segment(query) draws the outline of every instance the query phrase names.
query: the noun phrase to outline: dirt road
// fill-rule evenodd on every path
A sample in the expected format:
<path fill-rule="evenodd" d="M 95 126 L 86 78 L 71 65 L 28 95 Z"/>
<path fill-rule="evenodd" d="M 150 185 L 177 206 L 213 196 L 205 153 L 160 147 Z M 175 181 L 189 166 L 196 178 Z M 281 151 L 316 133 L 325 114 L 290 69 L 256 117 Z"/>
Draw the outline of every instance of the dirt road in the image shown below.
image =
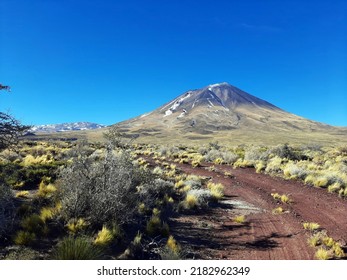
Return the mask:
<path fill-rule="evenodd" d="M 176 164 L 179 169 L 187 173 L 210 177 L 212 181 L 222 183 L 225 187 L 225 198 L 220 205 L 200 214 L 184 215 L 172 219 L 170 227 L 180 243 L 195 253 L 195 257 L 201 259 L 283 259 L 287 260 L 302 259 L 313 259 L 315 250 L 306 243 L 310 233 L 304 230 L 302 226 L 303 222 L 315 222 L 321 225 L 322 229 L 327 231 L 328 235 L 339 241 L 345 246 L 347 239 L 347 201 L 340 198 L 335 194 L 329 194 L 324 190 L 304 185 L 302 182 L 271 177 L 265 174 L 257 174 L 253 168 L 237 169 L 224 165 L 217 165 L 215 171 L 206 170 L 211 165 L 206 163 L 196 168 L 186 164 Z M 289 204 L 284 204 L 273 199 L 270 193 L 288 194 L 293 201 Z M 232 219 L 237 215 L 246 215 L 246 224 L 237 224 Z M 271 210 L 279 206 L 283 207 L 286 212 L 282 214 L 274 215 Z M 225 171 L 232 175 L 225 177 Z"/>

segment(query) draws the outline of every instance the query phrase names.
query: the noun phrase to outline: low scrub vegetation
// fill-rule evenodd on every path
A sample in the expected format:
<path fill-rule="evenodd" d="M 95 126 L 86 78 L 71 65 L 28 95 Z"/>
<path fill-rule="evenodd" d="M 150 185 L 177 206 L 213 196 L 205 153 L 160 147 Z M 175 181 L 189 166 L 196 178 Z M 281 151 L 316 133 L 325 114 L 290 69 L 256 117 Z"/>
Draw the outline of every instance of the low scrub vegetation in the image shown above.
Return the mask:
<path fill-rule="evenodd" d="M 308 243 L 310 247 L 316 248 L 315 258 L 320 260 L 335 259 L 340 259 L 345 257 L 346 255 L 340 243 L 334 240 L 332 237 L 328 236 L 327 232 L 325 231 L 320 231 L 319 228 L 315 229 L 315 233 L 311 236 L 308 239 Z"/>
<path fill-rule="evenodd" d="M 34 251 L 40 250 L 40 253 L 31 254 L 36 258 L 37 254 L 54 259 L 86 259 L 117 258 L 121 255 L 127 258 L 161 258 L 160 251 L 167 245 L 157 244 L 163 248 L 147 247 L 152 238 L 167 237 L 171 234 L 167 221 L 169 216 L 179 209 L 179 203 L 185 200 L 189 188 L 190 194 L 198 197 L 198 205 L 206 205 L 209 196 L 203 193 L 200 178 L 183 176 L 185 190 L 175 186 L 176 181 L 175 176 L 179 176 L 175 164 L 165 164 L 152 171 L 145 159 L 135 161 L 132 149 L 122 146 L 90 144 L 81 142 L 75 144 L 65 143 L 25 142 L 20 145 L 17 152 L 5 151 L 0 153 L 0 241 L 4 246 L 19 245 Z M 129 254 L 121 254 L 118 248 L 123 248 L 129 246 Z M 146 154 L 154 155 L 150 149 Z M 177 249 L 173 252 L 178 255 Z"/>
<path fill-rule="evenodd" d="M 218 202 L 224 198 L 224 186 L 210 178 L 185 174 L 180 168 L 184 163 L 187 168 L 204 168 L 208 171 L 215 171 L 225 178 L 233 177 L 228 166 L 235 168 L 255 168 L 257 173 L 262 172 L 292 180 L 300 180 L 310 186 L 322 189 L 343 197 L 347 197 L 347 153 L 342 149 L 329 149 L 282 145 L 274 147 L 248 146 L 226 147 L 214 142 L 208 145 L 199 147 L 143 145 L 139 144 L 129 145 L 119 139 L 111 139 L 121 135 L 115 130 L 108 137 L 107 144 L 79 142 L 22 142 L 15 151 L 5 150 L 0 153 L 0 242 L 5 246 L 19 245 L 33 252 L 32 256 L 56 259 L 139 259 L 180 259 L 184 257 L 183 242 L 181 246 L 172 234 L 170 219 L 173 215 L 182 215 L 208 211 L 211 207 L 220 206 Z M 314 235 L 321 229 L 312 223 L 306 223 L 302 226 L 312 235 L 309 242 L 310 246 L 319 247 L 328 251 L 328 258 L 342 258 L 344 253 L 340 245 L 329 237 Z M 272 193 L 278 207 L 272 210 L 275 215 L 285 213 L 284 207 L 293 202 L 289 194 Z M 246 223 L 246 216 L 235 216 L 233 222 L 241 224 Z M 316 258 L 324 258 L 324 252 L 317 252 Z"/>
<path fill-rule="evenodd" d="M 308 185 L 325 189 L 329 192 L 334 193 L 342 197 L 347 197 L 347 156 L 344 152 L 344 147 L 332 148 L 325 148 L 314 145 L 291 145 L 285 144 L 272 147 L 260 146 L 247 146 L 227 147 L 214 143 L 209 143 L 209 145 L 196 148 L 189 148 L 181 149 L 176 147 L 166 148 L 165 156 L 174 158 L 181 163 L 187 163 L 191 162 L 193 166 L 200 166 L 203 161 L 213 163 L 216 165 L 225 164 L 230 165 L 236 168 L 243 168 L 254 167 L 258 173 L 263 172 L 276 176 L 281 176 L 286 179 L 300 180 Z M 154 148 L 151 152 L 156 153 Z M 212 165 L 211 168 L 215 169 Z"/>

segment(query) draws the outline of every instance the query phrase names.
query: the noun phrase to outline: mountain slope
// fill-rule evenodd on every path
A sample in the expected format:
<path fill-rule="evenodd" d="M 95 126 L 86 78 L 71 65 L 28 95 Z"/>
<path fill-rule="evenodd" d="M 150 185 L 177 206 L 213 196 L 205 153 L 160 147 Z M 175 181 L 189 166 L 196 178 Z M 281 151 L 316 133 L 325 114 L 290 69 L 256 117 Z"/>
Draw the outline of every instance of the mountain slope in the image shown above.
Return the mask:
<path fill-rule="evenodd" d="M 258 137 L 259 142 L 266 140 L 270 141 L 280 136 L 283 141 L 294 138 L 311 139 L 311 136 L 316 135 L 316 141 L 320 141 L 323 135 L 324 141 L 331 136 L 346 136 L 346 129 L 341 129 L 303 118 L 285 111 L 266 101 L 249 94 L 227 83 L 221 83 L 208 86 L 201 89 L 188 91 L 157 109 L 151 112 L 117 124 L 122 131 L 129 134 L 136 134 L 145 141 L 146 137 L 152 141 L 153 136 L 158 141 L 191 140 L 229 139 L 237 136 L 241 142 L 250 138 Z"/>

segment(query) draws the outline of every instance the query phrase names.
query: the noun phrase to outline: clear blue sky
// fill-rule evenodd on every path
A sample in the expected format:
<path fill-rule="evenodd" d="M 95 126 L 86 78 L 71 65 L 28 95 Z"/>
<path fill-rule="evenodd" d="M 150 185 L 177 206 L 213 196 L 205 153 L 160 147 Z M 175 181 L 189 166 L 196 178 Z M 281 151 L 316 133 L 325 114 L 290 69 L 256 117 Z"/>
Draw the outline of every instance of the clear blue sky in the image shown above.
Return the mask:
<path fill-rule="evenodd" d="M 288 111 L 304 117 L 334 125 L 347 126 L 347 0 L 329 0 L 228 0 L 198 1 L 186 0 L 158 1 L 107 0 L 0 0 L 0 83 L 12 86 L 12 94 L 3 92 L 0 96 L 0 111 L 9 111 L 25 124 L 40 124 L 84 121 L 111 124 L 148 112 L 169 101 L 187 90 L 200 88 L 212 83 L 227 82 Z"/>

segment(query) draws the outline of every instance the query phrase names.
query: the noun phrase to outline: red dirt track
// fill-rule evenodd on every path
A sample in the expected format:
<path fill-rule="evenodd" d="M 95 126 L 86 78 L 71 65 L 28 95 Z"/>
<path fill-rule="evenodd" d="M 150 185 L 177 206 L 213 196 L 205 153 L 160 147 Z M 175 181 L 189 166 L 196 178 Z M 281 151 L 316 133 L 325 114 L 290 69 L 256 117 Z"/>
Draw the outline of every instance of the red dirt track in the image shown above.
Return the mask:
<path fill-rule="evenodd" d="M 171 220 L 170 227 L 177 240 L 185 247 L 190 248 L 196 258 L 201 259 L 263 259 L 267 260 L 274 259 L 293 260 L 314 259 L 315 249 L 308 246 L 307 239 L 311 234 L 302 228 L 302 222 L 317 222 L 327 234 L 346 247 L 347 235 L 347 201 L 340 198 L 335 194 L 330 194 L 325 190 L 307 186 L 298 181 L 271 177 L 265 174 L 258 174 L 252 168 L 237 169 L 224 165 L 216 165 L 216 171 L 207 171 L 208 164 L 195 168 L 189 165 L 175 163 L 177 167 L 186 173 L 209 177 L 214 182 L 222 183 L 225 187 L 225 198 L 219 205 L 199 214 L 181 215 Z M 271 193 L 276 193 L 289 195 L 293 202 L 289 204 L 284 204 L 276 201 L 272 198 Z M 237 215 L 246 215 L 246 224 L 236 224 L 231 218 Z M 279 206 L 284 207 L 285 213 L 276 215 L 272 214 L 272 210 Z M 223 175 L 226 171 L 233 175 L 229 176 Z M 146 158 L 149 162 L 154 163 L 150 158 Z"/>

